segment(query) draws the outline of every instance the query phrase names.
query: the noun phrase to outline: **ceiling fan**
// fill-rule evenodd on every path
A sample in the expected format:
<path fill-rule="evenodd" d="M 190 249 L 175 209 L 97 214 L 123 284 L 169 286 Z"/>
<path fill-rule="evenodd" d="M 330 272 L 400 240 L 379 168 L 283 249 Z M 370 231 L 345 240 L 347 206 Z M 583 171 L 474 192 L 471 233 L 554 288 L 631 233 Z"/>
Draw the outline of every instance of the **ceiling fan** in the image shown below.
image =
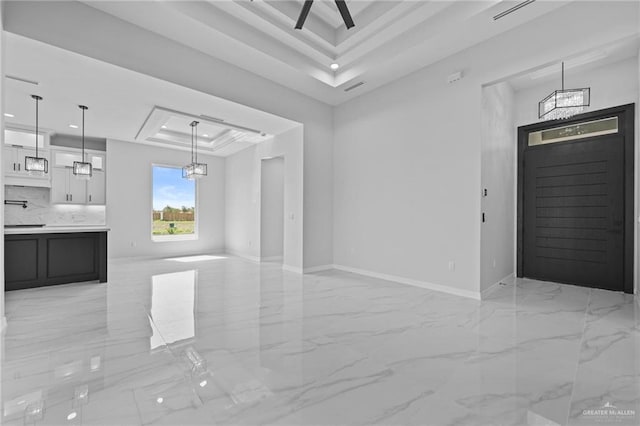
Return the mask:
<path fill-rule="evenodd" d="M 348 30 L 349 29 L 355 26 L 355 25 L 345 2 L 345 0 L 335 0 L 336 5 L 338 9 Z M 310 10 L 314 0 L 305 0 L 300 14 L 294 29 L 302 29 Z"/>

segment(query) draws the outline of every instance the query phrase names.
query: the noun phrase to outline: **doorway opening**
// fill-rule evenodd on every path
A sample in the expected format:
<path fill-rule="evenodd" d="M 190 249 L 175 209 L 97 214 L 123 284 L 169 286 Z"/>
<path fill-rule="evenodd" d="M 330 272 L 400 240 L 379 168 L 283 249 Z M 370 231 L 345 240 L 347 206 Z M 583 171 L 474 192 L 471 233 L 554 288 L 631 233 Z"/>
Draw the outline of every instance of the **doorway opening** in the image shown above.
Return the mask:
<path fill-rule="evenodd" d="M 284 255 L 284 170 L 285 161 L 283 156 L 270 158 L 262 159 L 261 164 L 261 194 L 260 237 L 260 259 L 264 262 L 272 262 L 283 263 Z"/>
<path fill-rule="evenodd" d="M 517 276 L 597 288 L 633 293 L 634 239 L 634 103 L 576 116 L 568 120 L 538 123 L 518 128 Z"/>

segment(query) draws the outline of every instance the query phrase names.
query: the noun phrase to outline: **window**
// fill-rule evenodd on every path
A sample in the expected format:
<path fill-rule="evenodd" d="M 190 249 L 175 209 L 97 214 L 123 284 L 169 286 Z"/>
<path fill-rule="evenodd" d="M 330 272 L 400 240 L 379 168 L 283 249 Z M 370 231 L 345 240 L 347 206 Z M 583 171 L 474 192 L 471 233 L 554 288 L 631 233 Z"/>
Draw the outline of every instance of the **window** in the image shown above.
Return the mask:
<path fill-rule="evenodd" d="M 531 133 L 529 135 L 528 146 L 532 146 L 573 140 L 618 133 L 618 117 L 612 117 L 588 122 L 584 122 L 567 126 L 553 128 Z"/>
<path fill-rule="evenodd" d="M 196 182 L 182 178 L 182 168 L 153 165 L 153 172 L 152 240 L 157 241 L 165 241 L 191 239 L 196 239 L 196 209 Z"/>

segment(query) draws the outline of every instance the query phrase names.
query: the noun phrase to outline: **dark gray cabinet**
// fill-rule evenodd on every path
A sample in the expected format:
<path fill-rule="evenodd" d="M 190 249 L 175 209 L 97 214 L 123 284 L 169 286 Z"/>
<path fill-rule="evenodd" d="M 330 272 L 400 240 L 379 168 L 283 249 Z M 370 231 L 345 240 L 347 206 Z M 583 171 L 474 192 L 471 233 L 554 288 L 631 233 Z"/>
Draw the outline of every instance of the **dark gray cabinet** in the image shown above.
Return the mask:
<path fill-rule="evenodd" d="M 68 283 L 96 280 L 102 282 L 107 282 L 107 232 L 74 232 L 72 233 L 53 233 L 17 234 L 5 235 L 5 290 L 13 290 Z"/>

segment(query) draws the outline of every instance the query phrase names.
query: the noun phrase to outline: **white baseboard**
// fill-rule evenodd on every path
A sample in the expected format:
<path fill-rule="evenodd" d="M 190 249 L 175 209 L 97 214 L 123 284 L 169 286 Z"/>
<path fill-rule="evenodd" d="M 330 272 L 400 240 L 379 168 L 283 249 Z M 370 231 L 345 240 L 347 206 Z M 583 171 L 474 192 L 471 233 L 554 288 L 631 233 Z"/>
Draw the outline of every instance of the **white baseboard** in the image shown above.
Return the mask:
<path fill-rule="evenodd" d="M 515 277 L 515 273 L 512 273 L 504 277 L 486 289 L 482 291 L 481 292 L 481 299 L 485 298 L 498 288 L 502 283 L 510 283 Z"/>
<path fill-rule="evenodd" d="M 0 332 L 4 332 L 7 326 L 7 323 L 6 316 L 3 316 L 2 319 L 2 323 L 1 327 Z"/>
<path fill-rule="evenodd" d="M 272 256 L 270 257 L 262 257 L 261 260 L 263 262 L 274 262 L 283 261 L 283 256 Z"/>
<path fill-rule="evenodd" d="M 334 264 L 328 264 L 326 265 L 321 265 L 304 269 L 304 274 L 319 272 L 327 270 L 336 269 Z"/>
<path fill-rule="evenodd" d="M 296 267 L 289 265 L 283 264 L 282 267 L 283 270 L 286 271 L 295 273 L 302 274 L 303 272 L 302 268 Z"/>
<path fill-rule="evenodd" d="M 238 252 L 230 250 L 225 251 L 227 254 L 242 258 L 248 260 L 255 262 L 260 263 L 261 261 L 260 257 L 248 255 Z"/>
<path fill-rule="evenodd" d="M 453 287 L 432 283 L 391 275 L 374 272 L 340 265 L 333 265 L 335 269 L 371 277 L 413 286 L 460 296 L 478 300 L 482 299 L 481 298 L 480 292 L 474 292 L 469 290 L 459 289 Z"/>
<path fill-rule="evenodd" d="M 130 256 L 125 256 L 109 257 L 107 262 L 116 263 L 121 263 L 133 261 L 144 261 L 163 260 L 167 259 L 185 257 L 205 255 L 219 256 L 223 256 L 229 253 L 223 250 L 214 250 L 203 252 L 199 251 L 194 253 L 190 252 L 181 253 L 177 254 L 156 254 L 152 255 Z"/>

